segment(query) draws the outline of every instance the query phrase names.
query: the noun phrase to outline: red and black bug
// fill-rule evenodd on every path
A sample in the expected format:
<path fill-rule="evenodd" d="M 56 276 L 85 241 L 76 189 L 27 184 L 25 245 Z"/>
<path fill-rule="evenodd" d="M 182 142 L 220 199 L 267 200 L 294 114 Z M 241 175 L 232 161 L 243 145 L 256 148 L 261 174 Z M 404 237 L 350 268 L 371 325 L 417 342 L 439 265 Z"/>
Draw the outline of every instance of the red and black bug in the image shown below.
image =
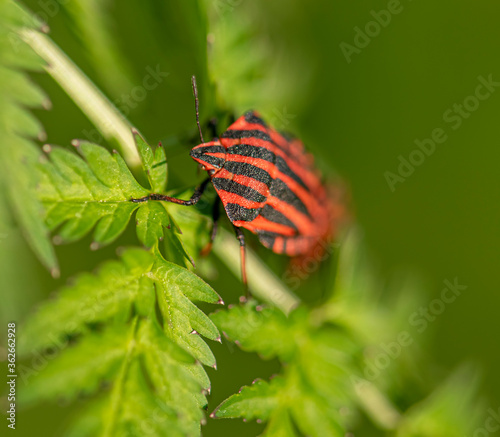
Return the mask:
<path fill-rule="evenodd" d="M 337 214 L 317 171 L 314 166 L 312 155 L 306 152 L 301 141 L 279 132 L 266 124 L 255 111 L 249 111 L 238 119 L 216 140 L 204 143 L 199 121 L 198 100 L 195 77 L 192 81 L 195 98 L 197 123 L 202 143 L 191 150 L 190 155 L 210 176 L 196 189 L 190 200 L 183 200 L 159 194 L 154 194 L 134 201 L 160 200 L 186 205 L 192 205 L 198 202 L 208 183 L 212 183 L 236 232 L 241 247 L 243 283 L 247 283 L 245 267 L 245 240 L 241 228 L 247 229 L 257 235 L 261 243 L 276 253 L 288 255 L 292 257 L 307 256 L 332 234 L 333 215 Z M 218 201 L 214 208 L 214 227 L 211 240 L 215 237 L 219 209 Z"/>

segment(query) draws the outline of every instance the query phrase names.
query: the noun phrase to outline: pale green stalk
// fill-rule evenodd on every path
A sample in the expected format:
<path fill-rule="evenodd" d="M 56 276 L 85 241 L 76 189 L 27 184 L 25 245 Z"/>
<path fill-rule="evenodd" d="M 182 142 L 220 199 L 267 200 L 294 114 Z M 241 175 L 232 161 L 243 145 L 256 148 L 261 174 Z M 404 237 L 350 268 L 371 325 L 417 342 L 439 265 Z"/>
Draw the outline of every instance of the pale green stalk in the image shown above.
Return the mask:
<path fill-rule="evenodd" d="M 39 56 L 47 62 L 45 69 L 61 87 L 96 127 L 107 141 L 115 143 L 131 168 L 140 166 L 140 159 L 131 131 L 130 123 L 125 118 L 90 80 L 67 56 L 49 37 L 39 32 L 30 29 L 26 29 L 21 32 L 22 38 L 28 43 Z"/>

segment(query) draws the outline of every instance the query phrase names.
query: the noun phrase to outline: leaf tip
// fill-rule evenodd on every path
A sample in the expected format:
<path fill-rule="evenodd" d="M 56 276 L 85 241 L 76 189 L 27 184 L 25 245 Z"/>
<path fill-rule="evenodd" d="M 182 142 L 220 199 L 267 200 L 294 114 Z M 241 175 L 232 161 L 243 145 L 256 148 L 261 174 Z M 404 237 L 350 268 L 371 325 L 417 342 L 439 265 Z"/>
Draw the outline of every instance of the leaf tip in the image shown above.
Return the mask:
<path fill-rule="evenodd" d="M 239 302 L 242 304 L 244 304 L 248 302 L 248 300 L 246 296 L 240 296 L 239 298 Z"/>
<path fill-rule="evenodd" d="M 225 304 L 222 298 L 218 298 L 220 299 L 216 302 L 216 304 L 221 305 L 225 305 Z"/>
<path fill-rule="evenodd" d="M 49 144 L 44 144 L 42 147 L 42 151 L 48 154 L 49 153 L 52 151 L 52 146 Z"/>
<path fill-rule="evenodd" d="M 42 101 L 41 106 L 43 109 L 48 111 L 52 109 L 52 103 L 50 99 L 48 98 L 46 98 Z"/>
<path fill-rule="evenodd" d="M 71 145 L 78 148 L 80 145 L 80 141 L 76 139 L 74 139 L 71 141 Z"/>
<path fill-rule="evenodd" d="M 38 140 L 42 142 L 46 140 L 47 138 L 47 134 L 46 132 L 42 130 L 43 131 L 38 132 L 37 139 L 38 137 Z"/>
<path fill-rule="evenodd" d="M 215 341 L 220 343 L 221 345 L 222 343 L 222 339 L 220 335 L 215 339 Z"/>
<path fill-rule="evenodd" d="M 100 247 L 99 243 L 94 241 L 90 245 L 90 249 L 91 251 L 95 251 L 99 249 Z"/>
<path fill-rule="evenodd" d="M 55 279 L 59 278 L 60 276 L 60 272 L 59 268 L 55 267 L 50 270 L 50 272 L 51 276 Z"/>
<path fill-rule="evenodd" d="M 191 334 L 196 335 L 200 334 L 195 330 L 193 329 L 190 333 Z"/>

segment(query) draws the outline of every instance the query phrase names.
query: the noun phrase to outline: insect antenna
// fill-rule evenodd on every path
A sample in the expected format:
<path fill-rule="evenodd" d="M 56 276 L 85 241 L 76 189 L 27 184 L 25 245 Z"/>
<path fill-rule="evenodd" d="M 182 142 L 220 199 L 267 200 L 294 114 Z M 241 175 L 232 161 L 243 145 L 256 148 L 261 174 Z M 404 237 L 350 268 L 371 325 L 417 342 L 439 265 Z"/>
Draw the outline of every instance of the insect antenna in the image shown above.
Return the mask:
<path fill-rule="evenodd" d="M 196 77 L 193 75 L 191 79 L 194 97 L 195 98 L 195 102 L 196 122 L 198 127 L 200 138 L 202 143 L 204 143 L 201 126 L 200 127 L 199 114 L 199 102 L 197 85 L 196 81 Z"/>

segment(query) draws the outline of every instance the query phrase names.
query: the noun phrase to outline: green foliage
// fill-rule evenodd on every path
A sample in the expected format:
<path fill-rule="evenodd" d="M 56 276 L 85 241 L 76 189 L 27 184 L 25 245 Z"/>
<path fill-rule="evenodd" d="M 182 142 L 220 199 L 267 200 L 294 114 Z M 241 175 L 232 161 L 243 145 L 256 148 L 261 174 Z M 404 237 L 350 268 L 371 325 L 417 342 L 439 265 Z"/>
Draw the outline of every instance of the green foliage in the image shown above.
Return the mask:
<path fill-rule="evenodd" d="M 297 308 L 288 317 L 275 308 L 257 305 L 255 301 L 212 313 L 212 319 L 227 338 L 245 351 L 258 353 L 263 359 L 277 357 L 282 362 L 283 371 L 268 382 L 258 380 L 226 399 L 210 416 L 217 418 L 238 418 L 268 422 L 263 436 L 343 436 L 356 429 L 357 419 L 362 412 L 380 429 L 395 432 L 398 437 L 428 437 L 472 434 L 479 424 L 481 416 L 476 406 L 478 381 L 472 368 L 460 371 L 423 400 L 420 393 L 428 389 L 422 380 L 424 362 L 415 347 L 401 347 L 399 355 L 390 357 L 383 347 L 384 342 L 396 339 L 404 331 L 409 312 L 417 306 L 418 299 L 406 287 L 404 299 L 392 307 L 379 299 L 381 289 L 369 268 L 357 232 L 350 232 L 342 245 L 333 292 L 323 304 L 313 309 Z M 393 404 L 393 398 L 404 398 L 407 405 L 413 405 L 402 414 Z M 381 352 L 390 362 L 382 368 L 374 367 Z M 375 368 L 379 373 L 367 372 L 367 368 Z M 401 387 L 412 388 L 402 395 Z"/>
<path fill-rule="evenodd" d="M 167 169 L 165 152 L 162 146 L 160 144 L 153 153 L 151 148 L 137 131 L 133 128 L 132 132 L 143 164 L 143 168 L 148 178 L 152 192 L 159 193 L 164 191 L 166 187 L 167 177 Z"/>
<path fill-rule="evenodd" d="M 172 259 L 188 266 L 193 260 L 179 239 L 178 227 L 167 211 L 168 206 L 159 202 L 131 202 L 130 199 L 140 199 L 151 193 L 138 183 L 119 154 L 115 153 L 110 154 L 104 147 L 82 141 L 73 141 L 81 157 L 66 149 L 54 146 L 46 146 L 47 159 L 42 159 L 38 167 L 40 171 L 38 195 L 45 209 L 45 220 L 49 229 L 55 232 L 54 241 L 58 243 L 68 243 L 81 239 L 94 228 L 92 248 L 95 249 L 113 242 L 123 233 L 132 215 L 136 210 L 137 237 L 147 247 L 153 247 L 167 235 L 167 241 L 179 249 Z M 154 153 L 139 135 L 135 134 L 138 147 L 151 188 L 155 192 L 163 192 L 166 182 L 166 167 L 163 149 L 159 146 Z"/>
<path fill-rule="evenodd" d="M 94 233 L 94 242 L 99 245 L 109 244 L 123 232 L 133 211 L 140 205 L 129 201 L 133 197 L 139 198 L 148 195 L 146 190 L 139 186 L 118 154 L 111 154 L 102 147 L 85 142 L 77 143 L 79 152 L 85 160 L 68 150 L 57 147 L 50 147 L 49 159 L 43 161 L 40 166 L 42 179 L 38 192 L 46 211 L 46 223 L 51 230 L 58 229 L 56 241 L 63 242 L 76 241 L 85 235 L 99 222 Z"/>
<path fill-rule="evenodd" d="M 382 298 L 387 290 L 378 284 L 363 257 L 361 245 L 353 232 L 343 242 L 334 286 L 318 307 L 300 306 L 286 316 L 276 307 L 259 305 L 255 300 L 207 316 L 195 303 L 223 304 L 219 294 L 188 269 L 206 241 L 211 225 L 205 204 L 189 209 L 160 202 L 130 202 L 167 189 L 167 157 L 161 145 L 153 150 L 136 130 L 132 130 L 144 174 L 135 176 L 119 154 L 85 141 L 74 141 L 77 152 L 46 144 L 43 154 L 30 139 L 43 138 L 42 126 L 25 108 L 46 105 L 47 98 L 19 69 L 41 70 L 43 63 L 19 37 L 22 27 L 35 28 L 40 26 L 12 1 L 0 1 L 0 118 L 2 182 L 18 221 L 39 259 L 56 274 L 57 264 L 49 233 L 57 243 L 72 243 L 93 232 L 92 250 L 117 241 L 135 212 L 136 234 L 144 247 L 121 250 L 119 260 L 105 262 L 95 274 L 82 273 L 52 298 L 41 304 L 20 331 L 18 351 L 23 360 L 18 367 L 20 378 L 27 383 L 19 395 L 22 406 L 59 400 L 69 402 L 81 397 L 89 399 L 66 432 L 70 436 L 200 436 L 211 385 L 204 366 L 216 368 L 216 359 L 205 339 L 220 341 L 219 329 L 247 353 L 256 353 L 263 359 L 277 359 L 281 365 L 280 373 L 267 381 L 259 379 L 224 401 L 210 416 L 217 418 L 242 418 L 266 423 L 265 437 L 322 436 L 335 437 L 358 431 L 359 418 L 396 437 L 428 437 L 461 435 L 474 432 L 480 416 L 474 407 L 477 384 L 470 371 L 460 371 L 435 390 L 431 380 L 423 382 L 423 368 L 429 365 L 414 348 L 405 348 L 374 381 L 367 381 L 366 369 L 375 364 L 383 344 L 394 340 L 407 329 L 408 314 L 421 304 L 412 291 L 414 281 L 397 287 L 401 299 L 389 304 Z M 204 8 L 194 0 L 166 6 L 163 12 L 176 10 L 190 19 L 186 26 L 172 19 L 173 33 L 201 41 L 194 50 L 202 72 L 210 71 L 218 100 L 206 103 L 222 115 L 255 107 L 273 114 L 277 101 L 296 87 L 265 45 L 259 45 L 252 19 L 252 5 L 246 4 L 240 21 L 228 15 L 234 13 L 233 2 L 206 3 L 211 17 L 210 34 L 206 36 Z M 104 29 L 106 3 L 77 1 L 65 6 L 80 38 L 105 85 L 116 94 L 131 86 L 132 73 L 114 80 L 114 76 L 130 68 L 114 39 Z M 87 78 L 80 76 L 74 64 L 65 65 L 80 82 L 78 103 L 87 114 L 93 110 L 83 104 Z M 104 113 L 117 115 L 109 100 L 93 98 L 93 104 L 106 106 Z M 250 273 L 263 278 L 273 277 L 261 264 Z M 210 68 L 206 66 L 205 40 L 209 40 Z M 153 16 L 159 9 L 150 6 L 143 16 Z M 177 197 L 188 198 L 192 190 L 174 193 Z M 123 132 L 128 133 L 126 120 L 119 118 Z M 100 56 L 112 52 L 100 65 Z M 296 298 L 286 295 L 294 304 Z"/>
<path fill-rule="evenodd" d="M 39 88 L 32 83 L 21 69 L 40 71 L 43 67 L 43 62 L 20 37 L 20 33 L 24 27 L 35 28 L 40 25 L 14 1 L 0 1 L 0 135 L 1 139 L 0 156 L 1 184 L 6 192 L 14 215 L 23 229 L 29 243 L 42 262 L 51 270 L 55 277 L 59 274 L 57 261 L 49 237 L 47 228 L 42 219 L 43 210 L 40 202 L 33 194 L 38 182 L 37 175 L 33 170 L 37 163 L 40 153 L 31 140 L 45 136 L 41 125 L 26 108 L 33 107 L 46 107 L 50 105 L 48 98 Z"/>
<path fill-rule="evenodd" d="M 409 409 L 406 414 L 397 433 L 397 437 L 443 436 L 473 435 L 481 422 L 482 412 L 486 409 L 482 402 L 477 402 L 477 393 L 478 379 L 476 370 L 470 366 L 463 366 L 450 376 L 429 396 Z"/>
<path fill-rule="evenodd" d="M 41 374 L 24 365 L 20 370 L 21 377 L 29 382 L 21 400 L 26 404 L 53 399 L 73 400 L 79 394 L 93 395 L 106 383 L 113 383 L 106 402 L 99 402 L 99 411 L 95 412 L 102 420 L 95 423 L 86 435 L 95 435 L 97 428 L 104 429 L 104 435 L 142 435 L 140 431 L 146 420 L 153 422 L 149 425 L 159 432 L 169 431 L 174 435 L 185 436 L 198 435 L 203 416 L 201 410 L 207 403 L 205 395 L 210 388 L 210 382 L 201 364 L 215 367 L 215 358 L 201 336 L 219 341 L 218 330 L 208 317 L 194 305 L 193 301 L 212 303 L 220 303 L 221 299 L 215 291 L 195 275 L 182 267 L 164 260 L 160 255 L 139 249 L 127 249 L 121 255 L 121 260 L 109 262 L 102 266 L 97 275 L 84 274 L 78 277 L 73 284 L 64 289 L 51 301 L 44 303 L 24 327 L 20 348 L 21 352 L 40 353 L 51 359 Z"/>
<path fill-rule="evenodd" d="M 342 436 L 346 433 L 345 424 L 346 420 L 339 413 L 340 409 L 350 407 L 354 398 L 351 378 L 356 374 L 356 346 L 346 333 L 334 326 L 326 325 L 318 326 L 311 314 L 304 308 L 299 308 L 286 317 L 277 309 L 257 306 L 256 302 L 252 301 L 243 306 L 213 313 L 212 318 L 220 329 L 233 341 L 237 342 L 243 350 L 257 352 L 267 358 L 277 356 L 284 365 L 283 375 L 268 382 L 258 381 L 253 386 L 243 388 L 240 393 L 232 396 L 221 405 L 213 415 L 218 418 L 239 417 L 269 422 L 269 426 L 264 435 L 274 435 L 278 432 L 286 432 L 281 428 L 288 427 L 291 419 L 304 435 L 317 436 Z"/>

